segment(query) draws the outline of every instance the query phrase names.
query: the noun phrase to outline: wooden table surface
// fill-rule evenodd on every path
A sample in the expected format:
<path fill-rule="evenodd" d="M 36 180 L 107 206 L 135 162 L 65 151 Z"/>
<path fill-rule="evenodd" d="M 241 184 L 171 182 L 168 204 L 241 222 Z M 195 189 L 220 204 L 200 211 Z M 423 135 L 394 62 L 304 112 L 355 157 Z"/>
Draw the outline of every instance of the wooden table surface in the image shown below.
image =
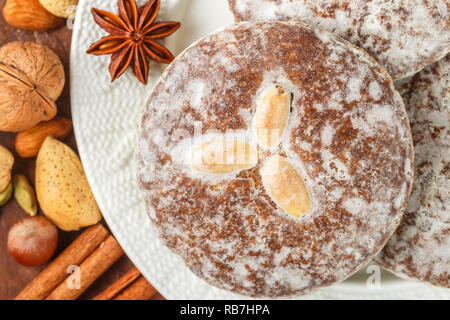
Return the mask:
<path fill-rule="evenodd" d="M 7 239 L 8 231 L 16 221 L 27 216 L 14 200 L 0 208 L 0 299 L 13 299 L 46 265 L 31 267 L 21 266 L 12 259 L 7 252 Z M 66 77 L 66 85 L 62 94 L 57 102 L 59 114 L 65 117 L 70 118 L 69 64 L 71 37 L 72 33 L 69 28 L 63 27 L 53 31 L 42 33 L 20 30 L 8 25 L 0 13 L 0 46 L 15 40 L 28 41 L 34 41 L 47 45 L 58 54 L 64 65 Z M 116 263 L 82 295 L 80 299 L 89 299 L 105 289 L 133 266 L 130 260 L 125 255 Z M 14 146 L 15 134 L 0 132 L 0 143 L 14 153 L 15 157 L 14 173 L 24 173 L 29 179 L 34 186 L 34 177 L 35 159 L 22 159 L 15 153 Z M 80 232 L 66 232 L 60 231 L 58 248 L 55 256 L 60 252 L 72 241 L 78 236 Z M 76 151 L 76 142 L 73 133 L 64 141 Z M 0 8 L 2 9 L 6 0 L 0 0 Z M 158 293 L 152 299 L 163 299 Z"/>

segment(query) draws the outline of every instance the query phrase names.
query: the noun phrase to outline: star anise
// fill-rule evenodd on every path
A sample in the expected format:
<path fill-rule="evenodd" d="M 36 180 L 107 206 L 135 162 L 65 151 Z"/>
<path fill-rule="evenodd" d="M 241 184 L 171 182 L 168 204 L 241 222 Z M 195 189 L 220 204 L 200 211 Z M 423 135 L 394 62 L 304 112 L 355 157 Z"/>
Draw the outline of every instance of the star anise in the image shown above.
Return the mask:
<path fill-rule="evenodd" d="M 175 58 L 166 47 L 155 41 L 169 36 L 182 25 L 178 22 L 169 21 L 165 22 L 155 22 L 160 6 L 160 0 L 149 0 L 147 4 L 140 8 L 137 7 L 135 0 L 118 0 L 119 15 L 98 9 L 92 7 L 92 13 L 97 24 L 110 34 L 92 45 L 87 52 L 89 54 L 99 55 L 112 54 L 109 69 L 113 81 L 122 75 L 131 63 L 133 63 L 133 70 L 135 75 L 142 83 L 147 84 L 149 67 L 149 58 L 160 63 L 170 63 Z"/>

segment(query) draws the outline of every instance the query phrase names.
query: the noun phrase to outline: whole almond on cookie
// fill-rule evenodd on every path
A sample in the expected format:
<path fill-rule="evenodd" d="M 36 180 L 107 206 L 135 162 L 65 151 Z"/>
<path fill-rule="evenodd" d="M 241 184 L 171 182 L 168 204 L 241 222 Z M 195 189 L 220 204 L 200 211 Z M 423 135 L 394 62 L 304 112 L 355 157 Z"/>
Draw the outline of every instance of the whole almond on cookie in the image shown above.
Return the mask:
<path fill-rule="evenodd" d="M 286 127 L 290 109 L 290 96 L 283 88 L 275 86 L 277 87 L 271 87 L 264 95 L 257 107 L 255 115 L 255 127 L 259 145 L 264 148 L 271 148 L 278 145 Z"/>
<path fill-rule="evenodd" d="M 22 29 L 41 32 L 63 26 L 64 20 L 55 16 L 49 12 L 40 4 L 38 0 L 7 0 L 7 1 L 3 9 L 3 15 L 7 23 L 15 27 Z"/>
<path fill-rule="evenodd" d="M 236 172 L 257 166 L 258 158 L 257 150 L 249 144 L 245 142 L 232 139 L 217 139 L 206 142 L 195 148 L 192 153 L 191 163 L 193 168 L 198 171 L 204 173 L 220 174 Z"/>
<path fill-rule="evenodd" d="M 51 136 L 58 139 L 63 140 L 69 135 L 72 129 L 72 121 L 68 119 L 60 117 L 56 117 L 49 121 L 41 123 L 32 128 L 17 134 L 15 142 L 15 147 L 17 152 L 21 157 L 26 158 L 34 157 L 38 154 L 39 150 L 47 136 Z"/>
<path fill-rule="evenodd" d="M 266 160 L 261 169 L 261 174 L 264 186 L 268 192 L 273 198 L 278 205 L 294 217 L 299 217 L 310 210 L 311 204 L 307 188 L 302 178 L 292 164 L 285 158 L 279 155 L 275 155 Z"/>

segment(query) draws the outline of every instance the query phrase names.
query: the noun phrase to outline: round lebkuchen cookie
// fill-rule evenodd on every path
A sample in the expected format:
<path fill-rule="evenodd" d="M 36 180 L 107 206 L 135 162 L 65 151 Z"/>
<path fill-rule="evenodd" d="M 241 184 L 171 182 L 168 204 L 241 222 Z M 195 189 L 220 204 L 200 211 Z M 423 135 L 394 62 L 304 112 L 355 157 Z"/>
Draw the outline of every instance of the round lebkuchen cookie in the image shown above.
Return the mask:
<path fill-rule="evenodd" d="M 250 296 L 274 297 L 306 294 L 314 289 L 342 281 L 369 262 L 382 248 L 399 224 L 410 192 L 413 172 L 413 148 L 407 115 L 402 101 L 387 72 L 363 51 L 339 37 L 324 31 L 318 31 L 300 22 L 239 23 L 200 40 L 179 56 L 165 71 L 151 95 L 141 121 L 137 154 L 139 179 L 149 216 L 164 243 L 183 258 L 187 266 L 197 275 L 215 286 Z"/>
<path fill-rule="evenodd" d="M 300 20 L 320 28 L 337 34 L 363 48 L 384 66 L 395 80 L 407 77 L 412 75 L 433 62 L 438 60 L 450 51 L 450 2 L 446 0 L 396 0 L 390 1 L 380 0 L 238 0 L 229 0 L 231 9 L 237 21 L 250 20 L 264 21 L 269 20 Z"/>
<path fill-rule="evenodd" d="M 404 218 L 399 227 L 382 252 L 376 257 L 376 262 L 400 277 L 410 279 L 425 281 L 438 286 L 450 287 L 450 55 L 423 70 L 403 86 L 403 96 L 411 124 L 415 150 L 415 179 L 411 195 Z"/>

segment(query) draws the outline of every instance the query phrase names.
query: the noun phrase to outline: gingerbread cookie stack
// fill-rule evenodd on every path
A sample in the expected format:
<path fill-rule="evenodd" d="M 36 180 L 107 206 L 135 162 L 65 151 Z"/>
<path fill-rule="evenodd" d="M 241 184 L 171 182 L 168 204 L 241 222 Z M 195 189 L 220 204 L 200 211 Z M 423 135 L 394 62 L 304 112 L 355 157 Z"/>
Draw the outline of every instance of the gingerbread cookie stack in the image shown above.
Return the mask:
<path fill-rule="evenodd" d="M 376 260 L 381 265 L 400 277 L 408 279 L 425 281 L 438 286 L 450 287 L 450 55 L 426 68 L 399 88 L 403 93 L 403 97 L 411 123 L 415 152 L 415 179 L 410 199 L 402 223 Z"/>
<path fill-rule="evenodd" d="M 341 36 L 364 49 L 386 68 L 395 80 L 411 76 L 426 66 L 443 57 L 450 51 L 450 3 L 446 0 L 396 0 L 392 1 L 378 0 L 355 0 L 349 1 L 339 0 L 335 1 L 325 0 L 229 0 L 230 7 L 234 14 L 237 21 L 300 20 L 322 29 L 332 32 Z"/>

